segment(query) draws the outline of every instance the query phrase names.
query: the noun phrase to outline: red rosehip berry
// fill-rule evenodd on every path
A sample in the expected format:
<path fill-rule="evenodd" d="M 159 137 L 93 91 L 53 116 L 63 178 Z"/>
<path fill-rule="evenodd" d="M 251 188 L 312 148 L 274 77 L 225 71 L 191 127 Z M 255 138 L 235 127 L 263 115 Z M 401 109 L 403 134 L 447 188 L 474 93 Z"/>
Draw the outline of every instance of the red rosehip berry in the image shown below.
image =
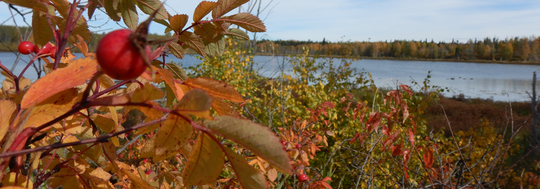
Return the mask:
<path fill-rule="evenodd" d="M 296 146 L 296 149 L 300 149 L 302 147 L 301 144 L 296 144 L 295 148 Z"/>
<path fill-rule="evenodd" d="M 56 59 L 56 57 L 55 57 L 57 52 L 57 48 L 55 47 L 51 47 L 53 48 L 49 50 L 51 51 L 48 53 L 50 53 L 50 57 L 54 59 Z"/>
<path fill-rule="evenodd" d="M 38 52 L 38 55 L 46 54 L 51 53 L 49 52 L 53 49 L 51 48 L 56 48 L 52 45 L 53 44 L 49 42 L 41 48 Z"/>
<path fill-rule="evenodd" d="M 20 43 L 18 47 L 18 51 L 22 54 L 29 54 L 34 51 L 35 46 L 34 44 L 28 41 L 24 41 Z"/>
<path fill-rule="evenodd" d="M 147 67 L 139 51 L 132 43 L 130 36 L 133 32 L 128 29 L 119 29 L 121 30 L 116 30 L 109 33 L 104 36 L 99 43 L 96 50 L 96 54 L 97 60 L 103 72 L 112 78 L 120 80 L 125 80 L 134 79 L 140 76 L 144 72 Z M 145 50 L 148 56 L 150 53 L 150 49 L 146 48 Z"/>
<path fill-rule="evenodd" d="M 309 181 L 309 177 L 305 174 L 302 174 L 298 176 L 299 181 L 302 182 Z"/>

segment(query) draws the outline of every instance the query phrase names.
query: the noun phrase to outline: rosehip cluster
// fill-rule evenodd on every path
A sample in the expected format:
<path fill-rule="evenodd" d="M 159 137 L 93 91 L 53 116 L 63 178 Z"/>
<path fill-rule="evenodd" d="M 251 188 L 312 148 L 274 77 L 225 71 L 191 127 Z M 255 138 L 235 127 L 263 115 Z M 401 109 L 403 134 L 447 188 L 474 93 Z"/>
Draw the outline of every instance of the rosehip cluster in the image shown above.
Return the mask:
<path fill-rule="evenodd" d="M 18 47 L 18 51 L 22 54 L 26 54 L 35 53 L 38 55 L 46 54 L 50 54 L 49 56 L 54 59 L 57 51 L 57 48 L 50 43 L 50 42 L 46 44 L 43 48 L 39 49 L 39 47 L 35 45 L 31 42 L 27 41 L 24 41 L 20 43 Z"/>

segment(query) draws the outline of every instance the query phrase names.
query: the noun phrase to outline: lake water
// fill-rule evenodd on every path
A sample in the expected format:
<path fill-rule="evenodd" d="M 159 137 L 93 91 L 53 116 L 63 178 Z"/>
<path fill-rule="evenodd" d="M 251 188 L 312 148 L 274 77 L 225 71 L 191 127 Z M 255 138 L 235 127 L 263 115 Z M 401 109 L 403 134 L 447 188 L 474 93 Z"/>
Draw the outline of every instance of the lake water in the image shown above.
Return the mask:
<path fill-rule="evenodd" d="M 536 65 L 501 64 L 450 62 L 415 61 L 380 60 L 365 59 L 352 62 L 351 66 L 360 70 L 364 70 L 371 73 L 376 85 L 380 87 L 395 87 L 396 83 L 411 84 L 412 79 L 420 83 L 425 79 L 429 71 L 431 71 L 431 85 L 435 85 L 451 90 L 443 95 L 450 96 L 463 94 L 468 98 L 475 98 L 492 99 L 498 101 L 526 101 L 530 100 L 527 93 L 532 91 L 532 75 L 535 70 L 540 75 L 540 66 Z M 261 68 L 261 74 L 270 77 L 275 77 L 283 61 L 283 57 L 261 56 L 255 56 L 254 61 L 258 63 Z M 180 63 L 185 67 L 196 65 L 202 62 L 194 56 L 186 55 L 184 59 L 178 59 L 171 55 L 166 60 Z M 10 70 L 17 57 L 14 53 L 4 52 L 0 52 L 0 62 Z M 15 68 L 14 74 L 20 73 L 26 64 L 31 59 L 27 56 L 22 56 Z M 34 81 L 37 79 L 37 73 L 31 66 L 24 76 Z M 290 73 L 290 69 L 289 65 L 285 65 L 285 71 Z M 4 81 L 4 76 L 0 74 L 0 81 Z M 334 62 L 338 63 L 342 60 L 334 59 Z M 537 88 L 540 88 L 540 82 L 537 82 Z"/>

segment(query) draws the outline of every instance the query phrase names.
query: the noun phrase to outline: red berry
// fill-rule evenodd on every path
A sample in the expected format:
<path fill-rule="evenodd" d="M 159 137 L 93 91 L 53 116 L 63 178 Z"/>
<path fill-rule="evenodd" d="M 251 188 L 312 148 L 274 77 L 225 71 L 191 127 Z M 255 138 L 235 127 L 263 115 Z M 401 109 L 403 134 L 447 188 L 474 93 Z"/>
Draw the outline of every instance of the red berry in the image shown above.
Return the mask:
<path fill-rule="evenodd" d="M 305 174 L 302 174 L 298 176 L 298 178 L 300 182 L 309 181 L 309 177 Z"/>
<path fill-rule="evenodd" d="M 40 50 L 38 46 L 36 45 L 34 45 L 33 52 L 37 54 L 39 51 Z"/>
<path fill-rule="evenodd" d="M 152 170 L 148 170 L 144 173 L 148 175 L 152 173 L 154 171 Z"/>
<path fill-rule="evenodd" d="M 296 144 L 295 148 L 296 147 L 298 149 L 302 148 L 301 147 L 301 144 Z"/>
<path fill-rule="evenodd" d="M 120 80 L 125 80 L 134 79 L 140 76 L 144 72 L 147 67 L 138 49 L 131 43 L 130 36 L 133 32 L 128 29 L 121 29 L 110 32 L 103 37 L 97 46 L 96 55 L 98 62 L 103 72 L 112 78 Z M 150 49 L 146 47 L 146 53 L 150 55 Z"/>
<path fill-rule="evenodd" d="M 39 56 L 40 55 L 42 54 L 46 54 L 50 53 L 50 52 L 54 46 L 52 45 L 53 44 L 49 42 L 41 48 L 42 49 L 38 51 Z"/>
<path fill-rule="evenodd" d="M 22 54 L 30 54 L 34 49 L 35 44 L 34 46 L 34 44 L 28 41 L 24 41 L 20 43 L 18 47 L 18 51 Z"/>
<path fill-rule="evenodd" d="M 54 59 L 56 59 L 56 57 L 55 57 L 57 52 L 57 48 L 56 47 L 52 47 L 52 48 L 49 53 L 50 53 L 50 57 Z"/>

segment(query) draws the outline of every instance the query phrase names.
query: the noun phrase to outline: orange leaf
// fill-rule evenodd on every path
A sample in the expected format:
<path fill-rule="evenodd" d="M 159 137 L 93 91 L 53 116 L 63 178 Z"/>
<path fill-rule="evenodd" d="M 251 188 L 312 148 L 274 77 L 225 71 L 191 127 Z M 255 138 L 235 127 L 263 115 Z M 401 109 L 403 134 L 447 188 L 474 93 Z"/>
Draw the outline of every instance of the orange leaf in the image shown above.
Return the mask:
<path fill-rule="evenodd" d="M 133 186 L 137 186 L 144 189 L 155 189 L 150 184 L 135 174 L 132 173 L 133 171 L 125 169 L 121 169 L 120 171 L 127 176 L 132 183 Z"/>
<path fill-rule="evenodd" d="M 184 31 L 179 37 L 179 41 L 184 43 L 185 46 L 192 49 L 200 55 L 204 57 L 206 56 L 205 47 L 203 40 L 200 37 L 193 33 L 192 32 Z"/>
<path fill-rule="evenodd" d="M 219 5 L 215 7 L 212 11 L 212 16 L 213 18 L 217 18 L 224 15 L 229 12 L 245 3 L 249 1 L 250 0 L 220 0 L 218 1 Z"/>
<path fill-rule="evenodd" d="M 0 141 L 2 141 L 2 140 L 7 132 L 7 131 L 10 126 L 10 120 L 15 116 L 14 113 L 16 112 L 17 108 L 16 104 L 12 101 L 8 100 L 0 100 Z"/>
<path fill-rule="evenodd" d="M 188 186 L 209 184 L 213 184 L 220 174 L 222 170 L 224 163 L 224 154 L 219 144 L 210 137 L 207 133 L 204 133 L 198 137 L 197 141 L 190 154 L 188 160 L 187 164 L 183 172 L 182 178 L 185 185 Z"/>
<path fill-rule="evenodd" d="M 288 154 L 284 150 L 279 138 L 267 127 L 254 123 L 249 120 L 242 119 L 229 116 L 220 116 L 215 119 L 215 121 L 206 121 L 205 124 L 208 128 L 221 135 L 244 146 L 256 155 L 262 158 L 283 172 L 288 174 L 292 174 L 292 168 Z"/>
<path fill-rule="evenodd" d="M 243 188 L 268 188 L 267 183 L 265 178 L 260 171 L 256 170 L 253 166 L 249 165 L 245 158 L 239 155 L 235 152 L 228 148 L 224 148 L 228 159 L 232 166 Z"/>
<path fill-rule="evenodd" d="M 167 85 L 171 88 L 177 99 L 182 99 L 183 95 L 184 97 L 184 92 L 180 87 L 175 81 L 173 74 L 169 71 L 165 69 L 159 69 L 158 72 L 163 78 L 163 79 Z"/>
<path fill-rule="evenodd" d="M 233 85 L 230 85 L 225 82 L 212 79 L 208 78 L 196 78 L 194 79 L 189 79 L 185 81 L 185 84 L 191 87 L 198 88 L 199 88 L 207 92 L 211 95 L 217 97 L 234 102 L 239 103 L 241 103 L 245 101 L 241 95 L 236 91 Z"/>
<path fill-rule="evenodd" d="M 182 30 L 183 28 L 186 24 L 188 20 L 188 16 L 184 14 L 179 14 L 181 15 L 176 15 L 172 16 L 169 20 L 171 28 L 172 29 L 177 32 L 183 31 Z"/>
<path fill-rule="evenodd" d="M 409 135 L 409 139 L 411 143 L 411 145 L 415 146 L 414 145 L 415 140 L 414 135 L 411 129 L 410 128 L 408 133 Z"/>
<path fill-rule="evenodd" d="M 36 104 L 61 91 L 83 84 L 94 75 L 97 71 L 97 63 L 95 59 L 79 59 L 75 60 L 71 63 L 65 68 L 58 69 L 37 80 L 30 88 L 23 98 L 21 104 L 21 108 L 25 109 L 34 104 Z"/>
<path fill-rule="evenodd" d="M 77 88 L 73 88 L 61 91 L 46 99 L 34 107 L 29 119 L 26 123 L 25 128 L 30 127 L 37 127 L 54 119 L 61 115 L 62 115 L 70 110 L 76 102 L 80 101 L 82 94 L 79 94 Z M 59 126 L 59 123 L 54 124 Z"/>
<path fill-rule="evenodd" d="M 207 93 L 204 91 L 200 89 L 195 89 L 186 93 L 182 99 L 178 102 L 178 106 L 175 108 L 177 112 L 184 113 L 188 113 L 193 115 L 199 117 L 207 119 L 212 119 L 212 118 L 210 114 L 210 108 L 212 104 L 212 97 Z"/>
<path fill-rule="evenodd" d="M 227 115 L 235 117 L 241 118 L 243 117 L 228 104 L 226 102 L 219 98 L 214 98 L 212 104 L 212 108 L 220 115 Z"/>
<path fill-rule="evenodd" d="M 202 19 L 209 13 L 217 6 L 219 5 L 219 4 L 215 2 L 203 1 L 201 2 L 200 2 L 198 6 L 197 6 L 193 15 L 193 21 L 196 22 L 200 21 Z"/>
<path fill-rule="evenodd" d="M 263 22 L 257 17 L 249 13 L 239 13 L 237 14 L 225 17 L 216 20 L 229 22 L 239 26 L 249 31 L 254 32 L 265 32 L 266 28 Z"/>

